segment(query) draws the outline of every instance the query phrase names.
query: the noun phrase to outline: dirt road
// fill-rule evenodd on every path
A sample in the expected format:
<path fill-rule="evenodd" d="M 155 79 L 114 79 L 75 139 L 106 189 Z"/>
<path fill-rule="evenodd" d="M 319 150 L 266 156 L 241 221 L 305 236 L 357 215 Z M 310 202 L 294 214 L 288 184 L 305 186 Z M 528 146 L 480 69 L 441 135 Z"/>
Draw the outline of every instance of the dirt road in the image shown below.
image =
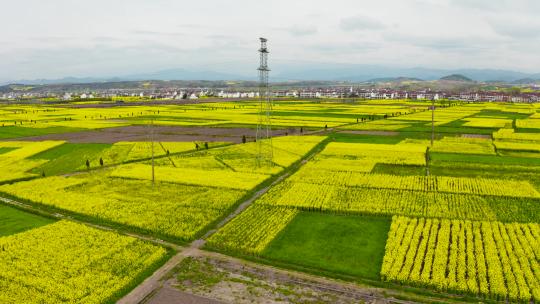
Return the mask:
<path fill-rule="evenodd" d="M 256 129 L 246 128 L 204 127 L 163 126 L 162 126 L 153 126 L 154 141 L 167 142 L 192 142 L 197 141 L 241 143 L 244 135 L 248 141 L 254 141 Z M 115 143 L 121 141 L 149 141 L 149 126 L 127 126 L 123 127 L 118 127 L 76 132 L 53 134 L 12 139 L 15 140 L 32 141 L 55 140 L 62 140 L 73 143 Z M 292 134 L 290 130 L 286 129 L 272 129 L 273 136 L 282 136 L 287 133 Z"/>

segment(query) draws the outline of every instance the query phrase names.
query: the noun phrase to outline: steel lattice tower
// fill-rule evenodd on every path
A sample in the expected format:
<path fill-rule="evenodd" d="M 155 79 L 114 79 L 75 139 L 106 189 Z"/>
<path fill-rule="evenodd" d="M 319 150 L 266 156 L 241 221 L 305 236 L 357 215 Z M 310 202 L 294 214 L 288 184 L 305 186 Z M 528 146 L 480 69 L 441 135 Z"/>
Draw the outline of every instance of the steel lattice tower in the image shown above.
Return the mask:
<path fill-rule="evenodd" d="M 258 145 L 257 164 L 259 167 L 265 165 L 273 165 L 273 148 L 272 141 L 271 118 L 272 103 L 269 85 L 268 52 L 266 44 L 268 39 L 260 38 L 261 46 L 259 50 L 260 58 L 260 65 L 258 69 L 259 75 L 259 111 L 257 128 L 256 133 L 256 140 Z"/>

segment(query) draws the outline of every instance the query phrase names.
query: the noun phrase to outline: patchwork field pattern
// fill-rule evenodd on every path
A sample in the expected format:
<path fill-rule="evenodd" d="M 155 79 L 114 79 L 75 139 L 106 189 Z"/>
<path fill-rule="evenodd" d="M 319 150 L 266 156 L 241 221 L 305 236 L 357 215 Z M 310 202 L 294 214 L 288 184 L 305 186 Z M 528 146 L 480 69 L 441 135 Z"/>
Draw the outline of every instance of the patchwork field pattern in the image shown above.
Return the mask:
<path fill-rule="evenodd" d="M 185 155 L 165 159 L 155 168 L 156 184 L 152 187 L 152 165 L 141 163 L 122 165 L 109 170 L 97 171 L 65 177 L 61 176 L 50 177 L 8 185 L 0 186 L 0 192 L 44 206 L 72 212 L 79 215 L 112 225 L 121 225 L 142 232 L 173 240 L 190 241 L 204 232 L 210 225 L 229 212 L 240 199 L 259 184 L 300 158 L 325 138 L 324 136 L 305 136 L 275 139 L 275 145 L 278 152 L 275 159 L 276 166 L 258 167 L 252 164 L 256 149 L 256 144 L 252 143 L 195 152 L 189 156 Z M 186 158 L 190 167 L 200 161 L 200 165 L 188 168 L 181 166 Z M 207 165 L 210 160 L 220 165 L 210 170 Z"/>
<path fill-rule="evenodd" d="M 258 103 L 251 101 L 156 105 L 129 105 L 131 98 L 122 105 L 79 106 L 9 105 L 0 109 L 0 138 L 17 141 L 0 140 L 0 166 L 6 174 L 0 175 L 0 196 L 10 197 L 49 212 L 65 214 L 81 220 L 182 244 L 205 237 L 205 248 L 262 262 L 309 272 L 385 286 L 434 296 L 449 294 L 459 301 L 462 294 L 472 301 L 540 302 L 540 155 L 539 104 L 473 103 L 439 100 L 434 112 L 427 110 L 432 101 L 379 100 L 339 102 L 335 100 L 313 101 L 275 101 L 271 122 L 281 135 L 273 137 L 273 163 L 257 164 L 258 143 L 252 141 L 258 119 Z M 134 239 L 64 221 L 53 223 L 45 218 L 25 226 L 19 222 L 32 218 L 0 209 L 0 219 L 7 218 L 6 233 L 0 239 L 0 290 L 0 301 L 9 303 L 34 293 L 36 303 L 77 302 L 98 303 L 115 301 L 167 256 L 167 250 Z M 142 138 L 120 138 L 105 144 L 85 144 L 60 141 L 25 141 L 20 137 L 134 125 L 137 130 L 151 123 L 158 126 L 182 126 L 189 129 L 237 130 L 233 138 L 184 142 L 155 142 L 153 146 Z M 242 202 L 253 203 L 218 229 L 213 229 Z M 251 198 L 262 189 L 268 190 L 252 202 Z M 435 128 L 432 145 L 432 114 Z M 285 174 L 286 178 L 276 180 L 277 174 Z"/>
<path fill-rule="evenodd" d="M 428 136 L 415 135 L 409 132 L 424 132 L 419 124 L 432 118 L 426 112 L 419 112 L 386 120 L 363 123 L 360 127 L 343 127 L 344 130 L 407 130 L 405 134 L 385 134 L 383 139 L 367 133 L 340 135 L 290 177 L 272 188 L 243 213 L 226 225 L 208 240 L 209 248 L 303 268 L 315 267 L 315 271 L 329 271 L 335 274 L 356 275 L 372 278 L 372 273 L 349 270 L 354 264 L 339 252 L 329 253 L 306 260 L 313 250 L 321 250 L 327 246 L 334 246 L 325 233 L 330 230 L 346 235 L 337 222 L 314 235 L 308 220 L 295 220 L 303 214 L 316 214 L 319 222 L 324 218 L 343 217 L 343 224 L 352 216 L 369 221 L 373 218 L 393 218 L 386 242 L 386 249 L 378 274 L 383 281 L 490 299 L 526 302 L 532 300 L 538 301 L 540 272 L 539 232 L 540 212 L 540 164 L 536 149 L 540 146 L 536 134 L 512 128 L 512 120 L 535 114 L 531 108 L 519 107 L 513 113 L 512 106 L 490 105 L 466 105 L 441 110 L 436 126 L 444 131 L 445 135 L 436 137 L 432 147 Z M 350 237 L 351 244 L 342 244 L 342 249 L 354 247 L 358 254 L 375 251 L 362 247 L 363 242 Z M 287 244 L 299 238 L 307 244 Z M 330 262 L 339 257 L 341 264 Z M 314 262 L 321 257 L 327 263 Z M 364 242 L 375 249 L 377 244 Z M 320 249 L 313 245 L 321 241 Z M 477 134 L 468 132 L 480 130 Z"/>
<path fill-rule="evenodd" d="M 10 138 L 39 135 L 43 134 L 107 128 L 131 125 L 146 125 L 152 122 L 156 125 L 183 126 L 249 125 L 256 125 L 258 121 L 258 101 L 244 101 L 236 103 L 203 103 L 205 102 L 182 105 L 136 106 L 127 107 L 120 105 L 103 108 L 99 107 L 58 107 L 43 105 L 28 105 L 6 106 L 0 112 L 0 125 L 5 132 L 0 132 L 0 138 Z M 385 101 L 362 102 L 362 107 L 334 102 L 328 102 L 324 104 L 298 101 L 286 102 L 274 102 L 272 120 L 272 125 L 280 127 L 313 128 L 331 127 L 356 123 L 357 119 L 378 118 L 400 113 L 405 114 L 426 108 L 426 104 L 401 101 Z"/>

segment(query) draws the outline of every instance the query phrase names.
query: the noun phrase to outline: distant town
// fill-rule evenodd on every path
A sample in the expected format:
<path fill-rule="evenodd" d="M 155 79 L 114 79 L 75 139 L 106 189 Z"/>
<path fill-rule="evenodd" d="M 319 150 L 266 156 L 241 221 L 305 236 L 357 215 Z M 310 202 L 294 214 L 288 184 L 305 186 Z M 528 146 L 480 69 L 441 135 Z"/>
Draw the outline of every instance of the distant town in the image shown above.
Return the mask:
<path fill-rule="evenodd" d="M 381 88 L 367 89 L 350 86 L 348 87 L 341 86 L 337 87 L 315 87 L 272 90 L 273 98 L 308 99 L 390 99 L 395 100 L 399 99 L 422 100 L 458 100 L 474 102 L 478 101 L 499 102 L 534 103 L 540 101 L 540 91 L 533 90 L 512 92 L 504 91 L 468 91 L 456 92 L 434 91 L 429 89 L 419 90 L 402 90 Z M 0 99 L 6 101 L 36 100 L 53 101 L 69 101 L 102 99 L 120 102 L 124 101 L 137 100 L 193 100 L 210 98 L 243 99 L 253 99 L 259 96 L 257 88 L 240 89 L 222 88 L 173 88 L 131 89 L 108 89 L 60 92 L 43 90 L 37 92 L 20 90 L 0 94 Z"/>

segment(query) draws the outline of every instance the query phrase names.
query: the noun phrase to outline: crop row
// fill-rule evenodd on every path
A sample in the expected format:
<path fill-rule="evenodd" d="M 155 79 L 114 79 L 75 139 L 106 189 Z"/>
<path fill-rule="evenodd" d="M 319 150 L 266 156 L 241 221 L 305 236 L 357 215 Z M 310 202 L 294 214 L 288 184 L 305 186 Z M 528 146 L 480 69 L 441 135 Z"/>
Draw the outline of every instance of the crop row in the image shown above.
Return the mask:
<path fill-rule="evenodd" d="M 295 216 L 299 212 L 294 209 L 264 206 L 265 205 L 252 205 L 229 223 L 208 239 L 208 245 L 226 250 L 256 255 L 260 254 L 276 236 Z"/>
<path fill-rule="evenodd" d="M 208 171 L 208 170 L 185 168 L 177 168 L 166 166 L 155 166 L 154 170 L 155 174 L 155 179 L 159 181 L 193 185 L 219 187 L 243 190 L 248 190 L 253 188 L 268 178 L 268 175 L 242 172 L 235 172 L 229 169 Z M 117 167 L 110 175 L 114 177 L 128 178 L 144 180 L 152 180 L 152 166 L 147 164 L 130 164 Z"/>
<path fill-rule="evenodd" d="M 369 159 L 357 159 L 353 160 L 351 159 L 337 158 L 321 156 L 318 156 L 313 159 L 303 166 L 302 170 L 313 171 L 317 171 L 323 174 L 328 174 L 322 170 L 329 171 L 361 172 L 368 173 L 372 171 L 377 162 L 373 160 Z"/>
<path fill-rule="evenodd" d="M 489 154 L 494 155 L 495 151 L 491 139 L 475 138 L 451 137 L 444 137 L 443 139 L 435 141 L 433 146 L 430 151 L 438 152 L 453 153 L 476 154 Z"/>
<path fill-rule="evenodd" d="M 401 283 L 434 288 L 438 290 L 480 295 L 500 300 L 509 299 L 513 301 L 527 302 L 532 299 L 540 301 L 540 224 L 519 224 L 515 223 L 505 224 L 498 222 L 475 222 L 460 220 L 410 218 L 397 216 L 393 218 L 389 233 L 381 273 L 382 279 Z"/>
<path fill-rule="evenodd" d="M 517 197 L 533 197 L 538 198 L 540 195 L 531 184 L 527 181 L 508 180 L 485 178 L 451 177 L 445 176 L 405 176 L 381 174 L 362 174 L 354 172 L 335 172 L 315 170 L 310 170 L 307 168 L 298 172 L 290 178 L 291 181 L 317 184 L 382 189 L 394 189 L 433 192 L 442 192 L 466 194 Z"/>
<path fill-rule="evenodd" d="M 520 128 L 533 129 L 540 129 L 540 119 L 534 118 L 536 119 L 532 119 L 530 118 L 528 119 L 520 119 L 516 120 L 516 127 Z"/>
<path fill-rule="evenodd" d="M 494 144 L 497 148 L 499 150 L 525 151 L 526 152 L 540 153 L 540 141 L 536 142 L 520 142 L 500 141 L 495 141 Z"/>
<path fill-rule="evenodd" d="M 124 236 L 111 232 L 106 232 L 71 222 L 62 221 L 10 236 L 0 238 L 0 303 L 107 303 L 117 298 L 145 272 L 150 270 L 168 255 L 165 249 L 143 242 L 131 237 Z"/>
<path fill-rule="evenodd" d="M 493 128 L 502 128 L 511 125 L 512 121 L 511 119 L 497 118 L 485 118 L 474 117 L 470 118 L 466 118 L 462 120 L 466 121 L 463 125 L 463 126 L 472 127 Z"/>
<path fill-rule="evenodd" d="M 499 129 L 498 131 L 493 133 L 493 139 L 509 140 L 518 142 L 539 141 L 540 141 L 540 133 L 520 133 L 522 132 L 517 133 L 512 129 Z"/>
<path fill-rule="evenodd" d="M 540 222 L 540 200 L 533 198 L 518 198 L 430 192 L 388 189 L 362 188 L 286 181 L 273 188 L 256 202 L 258 203 L 271 206 L 290 207 L 302 210 L 311 211 L 351 214 L 393 215 L 419 216 L 479 220 L 491 220 L 527 222 Z"/>
<path fill-rule="evenodd" d="M 381 163 L 405 165 L 426 165 L 425 159 L 426 145 L 422 144 L 409 144 L 409 143 L 390 145 L 391 144 L 377 144 L 355 143 L 350 143 L 332 142 L 326 146 L 320 155 L 328 157 L 341 158 L 346 158 L 363 159 Z"/>

